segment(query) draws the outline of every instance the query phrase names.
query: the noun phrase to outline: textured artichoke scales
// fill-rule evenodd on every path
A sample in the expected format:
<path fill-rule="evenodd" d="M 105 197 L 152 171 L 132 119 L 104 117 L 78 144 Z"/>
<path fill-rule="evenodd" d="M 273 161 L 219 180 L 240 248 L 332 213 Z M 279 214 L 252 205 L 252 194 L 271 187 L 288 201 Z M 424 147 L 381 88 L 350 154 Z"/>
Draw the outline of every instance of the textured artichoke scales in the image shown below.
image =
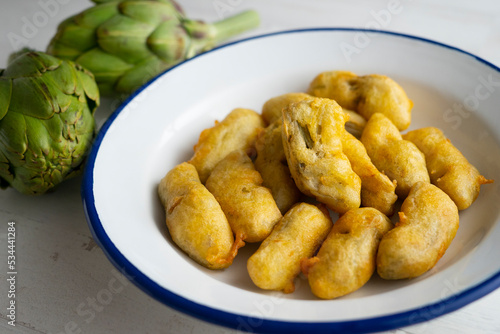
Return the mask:
<path fill-rule="evenodd" d="M 43 194 L 79 171 L 93 140 L 95 125 L 93 113 L 99 104 L 99 92 L 92 74 L 73 62 L 61 60 L 39 52 L 28 52 L 15 57 L 5 70 L 2 70 L 0 77 L 0 88 L 5 102 L 0 113 L 0 180 L 3 185 L 9 185 L 26 194 Z"/>

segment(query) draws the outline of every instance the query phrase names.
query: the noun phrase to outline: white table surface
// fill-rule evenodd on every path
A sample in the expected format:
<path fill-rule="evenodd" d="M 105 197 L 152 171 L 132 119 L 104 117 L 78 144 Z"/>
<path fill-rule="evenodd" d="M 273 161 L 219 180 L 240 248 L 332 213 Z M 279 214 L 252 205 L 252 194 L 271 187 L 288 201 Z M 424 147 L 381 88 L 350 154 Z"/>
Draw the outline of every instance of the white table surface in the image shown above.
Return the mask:
<path fill-rule="evenodd" d="M 92 238 L 84 216 L 80 194 L 80 177 L 63 183 L 56 192 L 37 197 L 24 196 L 11 189 L 0 192 L 0 333 L 204 333 L 231 333 L 234 331 L 192 318 L 161 304 L 144 293 L 128 281 L 114 268 Z M 248 8 L 253 8 L 260 12 L 262 20 L 261 27 L 239 37 L 244 37 L 287 29 L 311 27 L 373 27 L 377 25 L 382 29 L 415 35 L 445 43 L 473 53 L 500 67 L 500 1 L 466 0 L 419 1 L 415 0 L 339 0 L 335 1 L 319 0 L 214 0 L 208 1 L 178 0 L 190 17 L 213 21 Z M 25 42 L 32 48 L 44 50 L 55 32 L 57 24 L 67 17 L 89 7 L 92 3 L 82 0 L 2 0 L 0 12 L 0 67 L 5 67 L 9 53 L 17 48 L 17 41 Z M 500 333 L 500 288 L 486 296 L 456 311 L 424 323 L 387 332 L 396 333 Z M 7 221 L 16 221 L 17 280 L 16 285 L 16 327 L 9 326 L 7 315 Z M 104 100 L 96 115 L 99 125 L 112 110 L 113 102 Z M 397 8 L 391 15 L 388 8 Z"/>

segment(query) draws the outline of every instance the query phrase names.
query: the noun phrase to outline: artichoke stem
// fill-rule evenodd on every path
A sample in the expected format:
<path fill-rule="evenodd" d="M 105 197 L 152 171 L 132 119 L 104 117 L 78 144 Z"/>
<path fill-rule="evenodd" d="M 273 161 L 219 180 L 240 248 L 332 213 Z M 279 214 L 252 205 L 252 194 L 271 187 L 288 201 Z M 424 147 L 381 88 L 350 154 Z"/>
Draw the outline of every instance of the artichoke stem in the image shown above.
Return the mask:
<path fill-rule="evenodd" d="M 228 39 L 247 30 L 249 30 L 258 26 L 260 21 L 257 11 L 249 10 L 211 24 L 200 21 L 190 20 L 188 19 L 184 20 L 183 25 L 186 30 L 192 38 L 191 43 L 186 55 L 186 58 L 190 58 L 200 53 L 208 50 L 214 47 L 218 43 Z"/>
<path fill-rule="evenodd" d="M 260 20 L 259 16 L 257 12 L 253 10 L 248 10 L 225 19 L 217 22 L 212 25 L 215 27 L 215 34 L 214 38 L 216 42 L 220 42 L 224 40 L 228 39 L 245 31 L 255 28 L 260 24 Z"/>

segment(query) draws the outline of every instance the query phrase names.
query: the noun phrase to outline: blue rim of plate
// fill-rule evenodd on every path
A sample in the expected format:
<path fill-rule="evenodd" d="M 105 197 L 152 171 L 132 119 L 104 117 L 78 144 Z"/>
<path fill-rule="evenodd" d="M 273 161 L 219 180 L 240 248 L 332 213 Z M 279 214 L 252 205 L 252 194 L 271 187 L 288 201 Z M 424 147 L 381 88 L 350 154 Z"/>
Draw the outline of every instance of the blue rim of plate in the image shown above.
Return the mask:
<path fill-rule="evenodd" d="M 326 322 L 292 322 L 264 319 L 236 314 L 214 309 L 186 299 L 160 286 L 139 270 L 120 252 L 106 233 L 100 220 L 95 205 L 93 190 L 93 178 L 95 162 L 101 144 L 110 126 L 126 106 L 139 94 L 156 80 L 175 68 L 184 65 L 192 60 L 231 46 L 253 40 L 279 35 L 314 32 L 319 31 L 331 31 L 381 34 L 410 39 L 420 41 L 455 51 L 471 57 L 500 73 L 500 68 L 489 62 L 473 54 L 455 47 L 424 38 L 390 31 L 369 29 L 343 28 L 326 28 L 314 28 L 287 30 L 255 36 L 225 44 L 189 59 L 168 69 L 154 78 L 131 94 L 109 117 L 99 131 L 88 156 L 84 173 L 81 192 L 85 215 L 92 235 L 112 264 L 133 283 L 153 298 L 179 311 L 205 321 L 219 325 L 243 331 L 274 333 L 282 332 L 295 333 L 312 332 L 331 333 L 335 332 L 350 333 L 362 333 L 383 331 L 421 323 L 456 310 L 486 295 L 500 286 L 500 271 L 484 281 L 460 293 L 450 296 L 435 303 L 404 312 L 357 320 Z M 259 324 L 253 326 L 249 324 Z"/>

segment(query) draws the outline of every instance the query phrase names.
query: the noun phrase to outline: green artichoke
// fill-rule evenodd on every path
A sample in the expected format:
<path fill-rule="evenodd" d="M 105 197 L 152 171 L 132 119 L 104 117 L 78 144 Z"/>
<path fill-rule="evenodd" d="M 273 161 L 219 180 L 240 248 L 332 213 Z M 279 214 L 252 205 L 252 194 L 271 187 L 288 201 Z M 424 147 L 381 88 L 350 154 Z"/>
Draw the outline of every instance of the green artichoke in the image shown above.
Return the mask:
<path fill-rule="evenodd" d="M 95 124 L 93 113 L 99 104 L 99 92 L 92 74 L 73 62 L 59 59 L 41 52 L 24 52 L 11 58 L 6 69 L 0 69 L 0 185 L 3 189 L 10 186 L 25 194 L 42 194 L 76 173 L 81 167 L 95 134 Z"/>
<path fill-rule="evenodd" d="M 74 61 L 82 65 L 94 74 L 102 96 L 123 96 L 129 94 L 155 76 L 174 65 L 197 54 L 212 48 L 220 41 L 259 25 L 259 18 L 256 12 L 248 11 L 212 24 L 205 23 L 186 18 L 179 6 L 175 2 L 167 0 L 93 0 L 96 5 L 66 20 L 59 25 L 58 30 L 48 47 L 47 52 L 57 57 Z"/>

